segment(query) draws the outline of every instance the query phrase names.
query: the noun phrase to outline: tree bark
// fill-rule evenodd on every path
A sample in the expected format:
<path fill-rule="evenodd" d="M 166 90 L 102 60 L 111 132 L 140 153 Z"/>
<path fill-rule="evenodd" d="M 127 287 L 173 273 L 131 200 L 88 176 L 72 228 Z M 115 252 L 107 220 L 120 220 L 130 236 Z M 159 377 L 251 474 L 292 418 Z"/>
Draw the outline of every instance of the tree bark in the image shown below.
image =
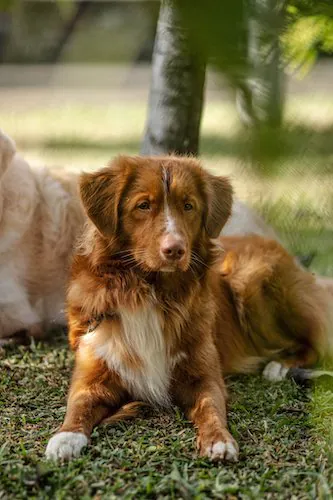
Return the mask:
<path fill-rule="evenodd" d="M 204 96 L 205 70 L 205 63 L 191 50 L 187 32 L 180 20 L 179 12 L 170 0 L 163 0 L 161 5 L 154 47 L 152 66 L 152 76 L 146 128 L 141 153 L 145 155 L 160 155 L 172 153 L 197 155 L 199 151 L 199 135 Z"/>
<path fill-rule="evenodd" d="M 247 31 L 247 47 L 249 71 L 248 77 L 240 84 L 237 94 L 237 106 L 242 121 L 247 125 L 255 125 L 264 124 L 274 126 L 279 126 L 282 120 L 284 101 L 284 77 L 281 65 L 281 50 L 279 38 L 283 27 L 284 17 L 284 0 L 248 0 Z"/>

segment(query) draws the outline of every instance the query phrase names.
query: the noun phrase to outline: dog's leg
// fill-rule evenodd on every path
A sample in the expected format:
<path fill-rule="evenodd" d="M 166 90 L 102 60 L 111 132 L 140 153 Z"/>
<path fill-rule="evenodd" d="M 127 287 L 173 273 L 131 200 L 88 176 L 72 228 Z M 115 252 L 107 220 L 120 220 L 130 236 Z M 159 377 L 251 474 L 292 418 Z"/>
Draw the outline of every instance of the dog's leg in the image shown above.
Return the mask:
<path fill-rule="evenodd" d="M 178 397 L 176 398 L 178 403 L 185 411 L 186 416 L 192 421 L 197 429 L 197 445 L 201 456 L 205 456 L 214 461 L 224 460 L 227 461 L 238 461 L 238 445 L 227 429 L 226 418 L 226 400 L 224 386 L 223 382 L 220 383 L 207 377 L 195 382 L 184 383 L 180 384 L 177 390 Z M 184 376 L 183 380 L 187 380 Z"/>
<path fill-rule="evenodd" d="M 278 382 L 284 380 L 287 376 L 287 372 L 288 374 L 289 367 L 288 367 L 281 363 L 276 361 L 270 361 L 265 367 L 262 374 L 265 379 L 272 382 Z"/>
<path fill-rule="evenodd" d="M 107 373 L 104 367 L 92 361 L 92 369 L 91 373 L 92 381 L 89 382 L 89 374 L 84 372 L 77 366 L 73 378 L 69 394 L 66 415 L 64 422 L 60 429 L 49 441 L 45 453 L 47 459 L 58 460 L 69 460 L 80 455 L 81 450 L 88 444 L 89 438 L 94 427 L 107 417 L 116 412 L 124 402 L 124 395 L 122 389 L 115 385 L 109 385 L 105 380 L 107 377 Z"/>
<path fill-rule="evenodd" d="M 69 460 L 79 456 L 82 449 L 87 446 L 90 435 L 94 426 L 110 414 L 108 407 L 100 402 L 98 397 L 91 388 L 85 391 L 81 394 L 74 394 L 70 395 L 65 420 L 60 429 L 49 441 L 45 452 L 47 459 L 58 460 Z"/>
<path fill-rule="evenodd" d="M 10 268 L 0 270 L 0 338 L 5 340 L 10 338 L 18 332 L 27 331 L 27 332 L 40 330 L 40 318 L 30 304 L 26 293 L 23 287 L 13 279 Z"/>
<path fill-rule="evenodd" d="M 318 355 L 315 350 L 307 346 L 306 347 L 300 348 L 299 352 L 285 359 L 275 360 L 269 362 L 265 367 L 262 374 L 265 379 L 271 382 L 279 382 L 289 377 L 290 377 L 290 369 L 304 367 L 313 367 L 318 359 Z"/>

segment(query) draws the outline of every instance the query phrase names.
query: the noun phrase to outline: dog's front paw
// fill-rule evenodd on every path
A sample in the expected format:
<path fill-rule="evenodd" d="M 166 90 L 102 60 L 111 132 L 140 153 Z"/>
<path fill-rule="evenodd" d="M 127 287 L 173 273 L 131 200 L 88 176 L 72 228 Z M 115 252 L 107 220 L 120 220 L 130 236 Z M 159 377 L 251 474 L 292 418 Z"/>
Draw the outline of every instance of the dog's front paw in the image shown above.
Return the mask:
<path fill-rule="evenodd" d="M 52 460 L 69 460 L 79 456 L 81 451 L 83 447 L 87 446 L 88 442 L 86 435 L 80 432 L 60 432 L 52 437 L 49 441 L 46 450 L 45 454 L 47 459 Z"/>
<path fill-rule="evenodd" d="M 267 380 L 271 381 L 272 382 L 278 382 L 283 380 L 286 378 L 289 368 L 288 368 L 284 366 L 280 363 L 275 361 L 272 361 L 268 363 L 263 371 L 263 377 Z"/>
<path fill-rule="evenodd" d="M 235 442 L 227 441 L 226 442 L 222 441 L 218 441 L 207 447 L 205 455 L 213 461 L 225 461 L 238 462 L 238 447 Z"/>
<path fill-rule="evenodd" d="M 214 440 L 201 440 L 199 446 L 200 451 L 200 455 L 209 458 L 213 461 L 224 461 L 237 462 L 239 450 L 236 442 L 230 434 Z"/>

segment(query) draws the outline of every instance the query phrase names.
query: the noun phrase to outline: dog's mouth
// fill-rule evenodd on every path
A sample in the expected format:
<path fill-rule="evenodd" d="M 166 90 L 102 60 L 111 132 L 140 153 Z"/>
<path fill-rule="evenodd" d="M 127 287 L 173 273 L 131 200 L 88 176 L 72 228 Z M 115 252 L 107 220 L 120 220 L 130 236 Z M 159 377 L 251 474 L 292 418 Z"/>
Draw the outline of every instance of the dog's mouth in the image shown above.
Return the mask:
<path fill-rule="evenodd" d="M 184 261 L 180 262 L 168 262 L 157 260 L 157 262 L 149 259 L 146 261 L 141 260 L 140 265 L 144 270 L 149 272 L 166 273 L 186 272 L 189 267 L 189 263 Z"/>
<path fill-rule="evenodd" d="M 165 273 L 171 273 L 179 271 L 183 272 L 187 271 L 188 267 L 189 266 L 185 266 L 180 263 L 179 263 L 171 265 L 172 264 L 164 264 L 161 266 L 159 271 Z"/>
<path fill-rule="evenodd" d="M 140 249 L 133 253 L 132 258 L 127 260 L 127 262 L 137 268 L 141 268 L 145 272 L 165 273 L 186 272 L 189 268 L 191 263 L 187 251 L 178 258 L 166 258 L 162 255 L 160 251 L 154 252 L 150 252 L 145 249 Z"/>
<path fill-rule="evenodd" d="M 167 266 L 162 266 L 160 270 L 160 272 L 167 273 L 171 273 L 176 271 L 175 267 Z"/>

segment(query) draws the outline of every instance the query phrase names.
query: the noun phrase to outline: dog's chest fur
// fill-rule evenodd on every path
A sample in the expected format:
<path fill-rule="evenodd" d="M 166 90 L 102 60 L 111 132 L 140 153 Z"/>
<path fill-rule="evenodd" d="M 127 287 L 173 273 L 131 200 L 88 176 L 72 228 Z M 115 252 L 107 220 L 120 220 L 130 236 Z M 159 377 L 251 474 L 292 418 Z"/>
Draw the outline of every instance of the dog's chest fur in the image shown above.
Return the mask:
<path fill-rule="evenodd" d="M 116 371 L 131 394 L 133 398 L 145 400 L 151 403 L 165 406 L 169 404 L 169 396 L 168 392 L 171 374 L 174 367 L 180 360 L 184 358 L 184 354 L 180 353 L 175 356 L 171 356 L 163 333 L 164 321 L 162 316 L 154 305 L 149 305 L 134 312 L 124 309 L 118 310 L 121 327 L 120 335 L 106 334 L 106 328 L 110 329 L 110 325 L 103 323 L 93 332 L 85 335 L 84 343 L 92 343 L 96 357 L 104 360 L 110 369 Z M 132 365 L 128 360 L 138 361 Z"/>

